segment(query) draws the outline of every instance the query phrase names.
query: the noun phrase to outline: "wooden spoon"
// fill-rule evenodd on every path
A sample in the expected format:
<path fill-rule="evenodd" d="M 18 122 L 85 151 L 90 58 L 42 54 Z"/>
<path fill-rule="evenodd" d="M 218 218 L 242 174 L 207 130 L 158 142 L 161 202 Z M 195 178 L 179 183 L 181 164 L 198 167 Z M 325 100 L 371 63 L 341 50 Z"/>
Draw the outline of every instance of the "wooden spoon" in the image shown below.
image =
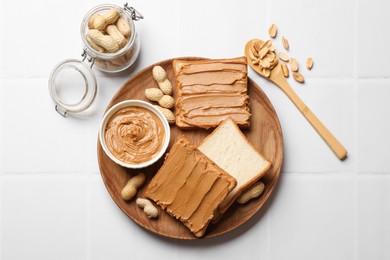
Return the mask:
<path fill-rule="evenodd" d="M 253 68 L 252 69 L 265 78 L 269 80 L 275 84 L 281 89 L 282 89 L 299 110 L 311 124 L 340 160 L 346 159 L 347 154 L 347 150 L 343 146 L 312 112 L 304 103 L 293 90 L 288 83 L 286 79 L 283 74 L 280 62 L 272 69 L 269 77 L 265 76 L 257 65 L 252 64 L 249 52 L 253 41 L 260 41 L 257 39 L 253 39 L 248 42 L 245 47 L 245 56 L 247 57 L 249 65 Z"/>

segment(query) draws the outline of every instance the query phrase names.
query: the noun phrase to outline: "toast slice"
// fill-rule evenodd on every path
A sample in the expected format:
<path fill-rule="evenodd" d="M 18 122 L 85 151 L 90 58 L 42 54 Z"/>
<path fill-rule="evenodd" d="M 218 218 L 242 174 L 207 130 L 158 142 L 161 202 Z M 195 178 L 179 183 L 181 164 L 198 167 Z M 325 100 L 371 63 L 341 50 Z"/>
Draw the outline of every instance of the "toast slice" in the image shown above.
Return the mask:
<path fill-rule="evenodd" d="M 242 192 L 262 177 L 271 166 L 271 162 L 267 159 L 254 148 L 240 130 L 233 120 L 229 118 L 220 125 L 199 145 L 198 149 L 210 159 L 213 161 L 230 175 L 236 179 L 237 185 L 221 204 L 219 207 L 219 211 L 222 215 Z"/>
<path fill-rule="evenodd" d="M 237 185 L 236 180 L 219 167 L 188 142 L 184 137 L 179 137 L 171 149 L 165 160 L 163 165 L 152 179 L 147 187 L 144 195 L 151 199 L 169 214 L 182 222 L 195 236 L 199 237 L 203 236 L 219 205 L 233 189 Z"/>
<path fill-rule="evenodd" d="M 188 129 L 200 127 L 206 129 L 216 127 L 226 118 L 231 117 L 241 128 L 249 128 L 250 122 L 249 96 L 247 94 L 247 59 L 244 57 L 229 59 L 189 60 L 174 60 L 172 64 L 176 80 L 176 88 L 177 98 L 175 106 L 176 120 L 176 125 L 180 128 Z"/>

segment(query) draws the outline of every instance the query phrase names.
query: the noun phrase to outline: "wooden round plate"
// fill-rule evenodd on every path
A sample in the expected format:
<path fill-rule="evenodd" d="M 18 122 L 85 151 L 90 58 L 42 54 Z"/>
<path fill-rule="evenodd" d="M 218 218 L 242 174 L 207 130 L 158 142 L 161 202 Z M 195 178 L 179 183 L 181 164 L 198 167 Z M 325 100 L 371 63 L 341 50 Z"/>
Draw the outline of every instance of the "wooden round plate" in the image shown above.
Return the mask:
<path fill-rule="evenodd" d="M 244 205 L 233 204 L 221 219 L 216 223 L 209 226 L 204 238 L 212 237 L 223 234 L 238 227 L 244 223 L 260 210 L 269 199 L 278 182 L 283 160 L 283 144 L 282 133 L 278 118 L 272 104 L 255 82 L 248 77 L 248 93 L 250 97 L 251 125 L 250 129 L 243 132 L 256 149 L 272 162 L 272 166 L 262 180 L 265 184 L 265 190 L 261 197 L 255 199 Z M 158 219 L 148 219 L 142 210 L 135 205 L 135 198 L 128 203 L 121 198 L 121 191 L 130 177 L 140 172 L 140 170 L 132 170 L 121 167 L 112 161 L 104 152 L 98 140 L 98 161 L 102 177 L 108 192 L 121 210 L 140 226 L 154 233 L 168 237 L 180 239 L 197 239 L 182 223 L 168 215 L 165 211 L 161 210 Z M 144 89 L 158 86 L 152 75 L 152 68 L 160 64 L 165 70 L 174 87 L 175 81 L 172 66 L 173 58 L 152 65 L 144 69 L 131 78 L 121 87 L 108 105 L 107 110 L 115 104 L 124 100 L 133 99 L 145 100 Z M 167 152 L 173 144 L 178 136 L 183 135 L 195 145 L 199 144 L 212 130 L 197 129 L 193 130 L 181 130 L 176 126 L 171 126 L 171 140 Z M 142 170 L 147 177 L 146 182 L 138 191 L 137 197 L 142 197 L 145 188 L 150 180 L 162 165 L 164 157 L 155 164 Z M 200 59 L 192 56 L 179 59 Z"/>

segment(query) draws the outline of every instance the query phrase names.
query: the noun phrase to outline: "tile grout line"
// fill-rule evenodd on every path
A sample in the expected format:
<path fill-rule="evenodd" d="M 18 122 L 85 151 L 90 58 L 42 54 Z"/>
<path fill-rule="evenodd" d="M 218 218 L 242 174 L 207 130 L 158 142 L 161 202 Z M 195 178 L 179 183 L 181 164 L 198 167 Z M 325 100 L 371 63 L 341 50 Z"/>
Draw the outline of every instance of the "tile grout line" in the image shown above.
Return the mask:
<path fill-rule="evenodd" d="M 266 213 L 266 258 L 267 260 L 271 260 L 271 223 L 270 213 L 269 211 L 267 215 Z M 270 20 L 270 12 L 271 14 L 270 1 L 272 0 L 267 0 L 266 3 L 266 18 L 265 20 L 267 24 L 265 26 L 265 30 L 267 30 L 268 25 L 269 25 L 273 22 L 271 21 Z M 250 11 L 251 7 L 248 3 L 247 7 Z"/>
<path fill-rule="evenodd" d="M 8 177 L 12 176 L 13 177 L 19 177 L 42 176 L 47 176 L 49 175 L 55 177 L 55 176 L 70 177 L 89 177 L 100 176 L 100 172 L 95 171 L 75 172 L 71 172 L 67 171 L 61 172 L 51 171 L 53 172 L 7 172 L 1 173 L 0 171 L 0 176 Z M 341 177 L 350 176 L 390 176 L 390 172 L 359 172 L 358 174 L 356 169 L 350 171 L 333 171 L 325 172 L 327 171 L 317 172 L 312 172 L 286 171 L 283 173 L 287 175 L 304 176 L 337 176 Z"/>
<path fill-rule="evenodd" d="M 3 243 L 3 209 L 3 194 L 2 192 L 3 188 L 3 184 L 1 176 L 0 177 L 0 259 L 2 259 L 3 251 L 3 247 L 2 249 Z"/>
<path fill-rule="evenodd" d="M 3 97 L 4 97 L 2 88 L 0 88 L 0 105 L 1 103 L 0 107 L 0 139 L 0 171 L 0 259 L 2 259 L 3 251 L 3 211 L 3 188 L 4 164 L 3 160 L 4 156 L 4 139 L 3 128 L 4 116 L 3 111 L 5 110 L 4 107 Z"/>
<path fill-rule="evenodd" d="M 386 246 L 384 248 L 384 252 L 383 254 L 385 259 L 390 259 L 390 251 L 388 248 L 386 251 Z M 385 234 L 384 243 L 386 245 L 389 245 L 390 243 L 390 236 L 388 233 L 386 236 Z M 385 221 L 384 226 L 384 230 L 390 230 L 390 221 Z M 385 216 L 389 216 L 390 214 L 390 207 L 385 207 Z"/>
<path fill-rule="evenodd" d="M 366 80 L 390 80 L 390 76 L 355 76 L 350 77 L 348 76 L 335 76 L 329 75 L 331 76 L 306 76 L 305 78 L 309 79 L 324 80 L 353 80 L 357 79 Z M 14 81 L 21 80 L 48 80 L 48 76 L 23 76 L 25 77 L 19 76 L 0 76 L 0 80 L 16 80 Z M 113 79 L 111 77 L 99 75 L 96 75 L 97 78 Z M 178 44 L 178 48 L 179 52 L 180 50 L 181 46 L 179 45 Z M 132 76 L 136 74 L 139 71 L 136 71 Z M 142 67 L 138 69 L 142 69 L 145 67 Z M 178 56 L 180 56 L 180 51 L 179 53 Z"/>
<path fill-rule="evenodd" d="M 270 214 L 267 214 L 266 223 L 266 229 L 267 245 L 267 259 L 270 260 L 271 260 L 271 222 L 270 224 L 271 220 Z"/>
<path fill-rule="evenodd" d="M 78 172 L 64 171 L 62 172 L 58 171 L 54 171 L 30 172 L 19 172 L 14 171 L 16 172 L 6 172 L 0 173 L 0 176 L 33 176 L 31 175 L 38 176 L 48 176 L 46 175 L 55 176 L 66 176 L 70 177 L 81 176 L 92 176 L 99 175 L 100 173 L 96 171 L 88 171 Z"/>
<path fill-rule="evenodd" d="M 358 184 L 358 178 L 356 175 L 353 180 L 353 219 L 354 223 L 353 224 L 354 228 L 354 232 L 353 237 L 354 235 L 353 244 L 354 251 L 353 254 L 353 258 L 356 260 L 358 260 L 358 251 L 359 241 L 358 236 L 359 232 L 358 227 L 359 222 L 358 221 L 358 214 L 359 210 L 358 205 L 358 189 L 359 191 Z"/>
<path fill-rule="evenodd" d="M 370 172 L 364 171 L 357 173 L 357 169 L 352 169 L 354 170 L 342 171 L 327 171 L 329 172 L 323 171 L 314 172 L 307 171 L 303 172 L 295 171 L 284 171 L 283 173 L 287 175 L 308 175 L 312 176 L 319 175 L 317 176 L 328 175 L 347 176 L 363 176 L 367 175 L 374 176 L 385 176 L 390 175 L 390 172 L 385 172 L 387 171 L 381 172 Z"/>
<path fill-rule="evenodd" d="M 86 239 L 86 259 L 89 260 L 91 259 L 91 251 L 92 247 L 91 245 L 92 243 L 91 238 L 92 240 L 91 233 L 91 186 L 91 179 L 93 179 L 89 176 L 87 176 L 86 179 Z"/>
<path fill-rule="evenodd" d="M 358 251 L 359 252 L 359 215 L 359 205 L 358 200 L 359 198 L 358 193 L 359 189 L 358 184 L 358 173 L 359 175 L 358 166 L 358 118 L 358 91 L 357 87 L 358 79 L 358 0 L 354 0 L 354 57 L 353 80 L 353 108 L 354 113 L 353 118 L 354 133 L 353 140 L 354 147 L 353 151 L 357 159 L 354 164 L 354 172 L 355 174 L 353 178 L 353 206 L 352 204 L 353 212 L 353 227 L 354 232 L 353 237 L 353 249 L 354 247 L 353 258 L 355 260 L 359 259 Z"/>
<path fill-rule="evenodd" d="M 181 2 L 176 0 L 175 7 L 177 13 L 176 18 L 177 23 L 175 28 L 177 37 L 176 39 L 180 39 L 181 34 L 180 36 L 181 29 L 180 24 L 181 26 L 181 18 L 180 14 L 182 13 L 181 10 L 182 9 Z M 182 45 L 180 40 L 176 40 L 176 44 L 177 52 L 176 54 L 181 57 Z"/>
<path fill-rule="evenodd" d="M 266 223 L 266 243 L 267 243 L 266 247 L 267 251 L 266 256 L 268 260 L 270 260 L 272 259 L 271 246 L 271 230 L 272 226 L 271 223 L 271 219 L 270 214 L 267 214 Z M 271 20 L 270 22 L 271 16 L 271 0 L 267 0 L 267 13 L 266 20 L 268 24 L 265 28 L 265 31 L 267 31 L 268 27 L 272 22 Z"/>

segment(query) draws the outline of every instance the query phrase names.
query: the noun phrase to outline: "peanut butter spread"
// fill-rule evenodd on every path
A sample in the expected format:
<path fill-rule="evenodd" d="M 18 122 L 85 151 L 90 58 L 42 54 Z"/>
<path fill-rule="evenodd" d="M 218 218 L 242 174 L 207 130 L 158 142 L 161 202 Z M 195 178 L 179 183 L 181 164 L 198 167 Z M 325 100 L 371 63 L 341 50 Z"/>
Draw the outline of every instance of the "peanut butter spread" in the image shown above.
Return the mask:
<path fill-rule="evenodd" d="M 147 161 L 153 158 L 161 149 L 163 145 L 165 137 L 165 131 L 162 122 L 155 114 L 144 108 L 140 107 L 125 107 L 114 113 L 107 123 L 105 131 L 105 142 L 110 152 L 118 159 L 123 162 L 133 164 L 139 164 Z"/>
<path fill-rule="evenodd" d="M 249 101 L 249 97 L 247 94 L 247 62 L 245 57 L 231 59 L 207 60 L 194 61 L 178 60 L 173 61 L 173 65 L 176 78 L 176 85 L 178 96 L 176 104 L 176 124 L 182 128 L 192 128 L 194 127 L 209 128 L 218 126 L 226 118 L 230 117 L 241 127 L 249 127 L 250 122 Z"/>
<path fill-rule="evenodd" d="M 146 188 L 145 195 L 154 201 L 171 215 L 181 221 L 198 237 L 203 236 L 210 221 L 214 217 L 214 212 L 227 195 L 236 185 L 236 180 L 221 169 L 187 141 L 184 137 L 180 137 L 171 149 L 163 165 Z"/>

